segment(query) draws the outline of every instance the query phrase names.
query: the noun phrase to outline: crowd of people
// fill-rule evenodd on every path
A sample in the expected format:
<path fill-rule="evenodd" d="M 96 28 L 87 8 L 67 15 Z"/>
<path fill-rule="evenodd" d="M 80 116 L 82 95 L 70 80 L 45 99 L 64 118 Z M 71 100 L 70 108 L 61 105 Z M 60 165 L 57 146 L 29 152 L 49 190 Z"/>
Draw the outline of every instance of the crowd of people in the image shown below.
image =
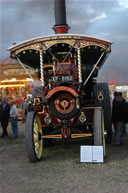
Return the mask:
<path fill-rule="evenodd" d="M 7 101 L 7 97 L 3 97 L 2 99 L 2 103 L 0 105 L 0 119 L 2 131 L 2 135 L 0 137 L 2 137 L 3 138 L 8 136 L 8 132 L 7 129 L 9 121 L 10 119 L 12 129 L 13 137 L 13 139 L 16 139 L 18 136 L 18 110 L 16 106 L 14 101 L 12 99 L 9 104 Z"/>

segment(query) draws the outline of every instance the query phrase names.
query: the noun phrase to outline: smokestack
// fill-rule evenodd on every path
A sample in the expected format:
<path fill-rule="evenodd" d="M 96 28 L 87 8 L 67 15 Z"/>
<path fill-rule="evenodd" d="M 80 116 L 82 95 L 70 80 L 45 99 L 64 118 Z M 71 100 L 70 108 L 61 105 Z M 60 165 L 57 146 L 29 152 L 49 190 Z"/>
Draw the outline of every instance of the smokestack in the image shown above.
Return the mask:
<path fill-rule="evenodd" d="M 66 20 L 66 13 L 65 0 L 54 0 L 55 12 L 55 24 L 53 28 L 53 30 L 54 30 L 56 34 L 61 33 L 68 33 L 69 28 L 70 28 L 67 23 Z"/>

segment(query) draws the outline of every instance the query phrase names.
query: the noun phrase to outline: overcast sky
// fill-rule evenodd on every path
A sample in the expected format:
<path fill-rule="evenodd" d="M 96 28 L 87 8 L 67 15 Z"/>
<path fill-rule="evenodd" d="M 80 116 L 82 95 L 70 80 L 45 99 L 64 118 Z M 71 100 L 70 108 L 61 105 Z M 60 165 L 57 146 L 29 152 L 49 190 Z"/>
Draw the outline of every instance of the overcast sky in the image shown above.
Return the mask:
<path fill-rule="evenodd" d="M 71 27 L 68 33 L 84 34 L 89 36 L 93 36 L 104 39 L 109 40 L 113 42 L 112 47 L 112 51 L 99 73 L 99 79 L 103 81 L 106 80 L 106 73 L 108 74 L 108 78 L 111 79 L 111 73 L 112 71 L 115 79 L 118 73 L 119 78 L 119 82 L 121 81 L 126 82 L 128 79 L 128 0 L 66 0 L 67 23 Z M 55 33 L 52 29 L 55 23 L 54 14 L 54 0 L 0 0 L 0 59 L 2 59 L 9 56 L 8 47 L 11 47 L 13 42 L 19 43 L 26 40 L 37 37 L 47 35 L 52 35 Z"/>

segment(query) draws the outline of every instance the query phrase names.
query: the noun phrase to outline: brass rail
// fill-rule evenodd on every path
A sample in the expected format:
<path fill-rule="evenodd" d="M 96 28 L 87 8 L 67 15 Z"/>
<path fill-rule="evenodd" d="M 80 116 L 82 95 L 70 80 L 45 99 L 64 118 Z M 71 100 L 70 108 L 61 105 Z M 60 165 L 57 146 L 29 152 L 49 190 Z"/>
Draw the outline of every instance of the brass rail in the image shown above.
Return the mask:
<path fill-rule="evenodd" d="M 89 134 L 71 134 L 71 138 L 78 138 L 85 137 L 89 137 L 93 135 L 92 133 L 87 133 Z M 51 139 L 49 138 L 54 139 L 62 139 L 62 135 L 60 134 L 56 135 L 46 135 L 42 136 L 43 139 L 47 138 Z"/>

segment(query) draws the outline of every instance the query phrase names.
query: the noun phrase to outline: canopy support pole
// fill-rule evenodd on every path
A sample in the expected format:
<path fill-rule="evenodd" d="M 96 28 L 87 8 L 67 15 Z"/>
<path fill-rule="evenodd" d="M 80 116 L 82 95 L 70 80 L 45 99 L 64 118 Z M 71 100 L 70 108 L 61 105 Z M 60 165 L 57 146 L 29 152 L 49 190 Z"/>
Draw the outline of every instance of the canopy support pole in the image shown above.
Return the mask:
<path fill-rule="evenodd" d="M 78 71 L 79 83 L 82 83 L 82 74 L 81 61 L 81 55 L 80 48 L 77 49 L 78 65 Z"/>
<path fill-rule="evenodd" d="M 84 87 L 85 86 L 92 74 L 97 67 L 97 66 L 99 63 L 104 54 L 104 52 L 103 52 L 97 62 L 94 66 L 92 70 L 87 78 L 84 83 Z"/>
<path fill-rule="evenodd" d="M 44 51 L 40 50 L 40 66 L 41 76 L 40 80 L 41 80 L 43 88 L 45 86 L 44 79 L 44 74 L 43 61 L 43 52 Z"/>

